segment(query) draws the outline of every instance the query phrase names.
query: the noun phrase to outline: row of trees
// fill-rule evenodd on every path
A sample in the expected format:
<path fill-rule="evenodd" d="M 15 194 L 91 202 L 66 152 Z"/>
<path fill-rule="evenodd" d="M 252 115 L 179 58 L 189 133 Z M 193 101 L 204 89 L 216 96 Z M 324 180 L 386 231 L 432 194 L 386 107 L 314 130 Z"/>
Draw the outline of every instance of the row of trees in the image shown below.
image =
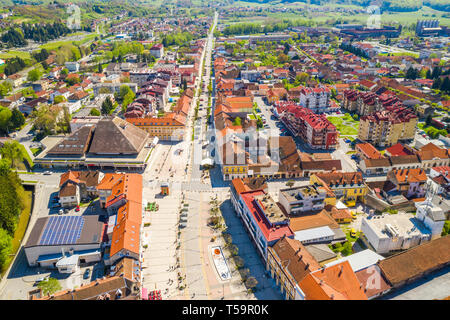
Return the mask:
<path fill-rule="evenodd" d="M 17 47 L 26 46 L 28 43 L 25 39 L 22 33 L 18 30 L 14 28 L 11 28 L 3 34 L 0 39 L 8 47 Z"/>
<path fill-rule="evenodd" d="M 177 32 L 179 33 L 168 34 L 162 35 L 162 44 L 166 47 L 173 45 L 179 46 L 194 39 L 194 38 L 191 33 L 187 32 Z"/>
<path fill-rule="evenodd" d="M 60 37 L 64 36 L 72 32 L 64 23 L 60 22 L 53 22 L 55 23 L 42 24 L 42 23 L 38 24 L 22 23 L 21 27 L 24 35 L 24 39 L 31 39 L 37 42 L 45 42 L 56 39 Z"/>
<path fill-rule="evenodd" d="M 438 89 L 443 92 L 448 93 L 450 93 L 450 79 L 449 77 L 445 77 L 443 80 L 439 77 L 440 78 L 435 79 L 432 86 L 433 89 Z"/>
<path fill-rule="evenodd" d="M 18 57 L 14 57 L 6 60 L 5 64 L 4 73 L 8 76 L 18 72 L 22 70 L 26 67 L 27 67 L 27 64 L 22 58 Z"/>
<path fill-rule="evenodd" d="M 352 53 L 356 55 L 364 58 L 369 59 L 369 57 L 362 49 L 355 47 L 350 44 L 341 43 L 340 48 L 341 49 Z"/>
<path fill-rule="evenodd" d="M 0 150 L 2 157 L 0 161 L 0 269 L 3 269 L 8 259 L 12 249 L 12 241 L 20 213 L 23 208 L 23 199 L 25 195 L 21 182 L 16 172 L 12 171 L 10 157 L 14 158 L 18 151 L 18 142 L 14 141 L 12 142 L 6 142 Z"/>

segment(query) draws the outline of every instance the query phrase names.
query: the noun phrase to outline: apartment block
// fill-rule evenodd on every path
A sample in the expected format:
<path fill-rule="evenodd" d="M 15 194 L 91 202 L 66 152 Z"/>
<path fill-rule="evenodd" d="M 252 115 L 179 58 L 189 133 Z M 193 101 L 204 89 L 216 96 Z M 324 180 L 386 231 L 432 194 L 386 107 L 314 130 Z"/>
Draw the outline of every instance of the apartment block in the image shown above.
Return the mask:
<path fill-rule="evenodd" d="M 404 140 L 413 139 L 415 134 L 415 129 L 417 124 L 418 118 L 412 111 L 403 107 L 398 108 L 394 107 L 389 107 L 385 110 L 377 112 L 370 115 L 361 117 L 358 138 L 363 141 L 372 143 L 374 145 L 383 147 L 386 146 L 391 146 L 399 142 L 399 140 Z"/>

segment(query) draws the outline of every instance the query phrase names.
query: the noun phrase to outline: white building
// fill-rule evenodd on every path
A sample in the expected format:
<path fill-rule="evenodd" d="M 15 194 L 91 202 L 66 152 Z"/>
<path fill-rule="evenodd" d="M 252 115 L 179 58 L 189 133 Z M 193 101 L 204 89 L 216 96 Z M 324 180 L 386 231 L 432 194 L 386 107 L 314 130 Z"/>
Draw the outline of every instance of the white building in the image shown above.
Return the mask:
<path fill-rule="evenodd" d="M 78 265 L 102 260 L 101 259 L 101 249 L 103 230 L 103 222 L 99 221 L 99 216 L 95 215 L 83 216 L 65 216 L 51 216 L 37 219 L 35 224 L 24 247 L 26 257 L 29 266 L 34 266 L 50 268 L 56 268 L 62 273 L 70 273 L 74 272 L 78 269 Z"/>
<path fill-rule="evenodd" d="M 431 232 L 432 236 L 432 240 L 440 237 L 446 220 L 444 212 L 442 209 L 431 202 L 431 199 L 427 199 L 425 202 L 415 203 L 417 209 L 416 214 L 416 219 L 420 220 Z"/>
<path fill-rule="evenodd" d="M 369 218 L 363 217 L 361 225 L 361 230 L 364 234 L 371 245 L 377 253 L 387 253 L 398 250 L 405 250 L 431 240 L 431 231 L 420 221 L 411 214 L 401 213 L 396 214 L 384 214 L 380 216 L 374 216 Z"/>
<path fill-rule="evenodd" d="M 67 68 L 69 72 L 78 72 L 80 66 L 78 62 L 70 62 L 70 61 L 65 63 L 65 67 Z"/>
<path fill-rule="evenodd" d="M 319 190 L 314 186 L 305 186 L 303 187 L 299 187 L 284 189 L 279 190 L 279 203 L 283 206 L 287 213 L 292 214 L 299 214 L 310 211 L 321 210 L 324 208 L 324 201 L 327 193 L 323 190 Z"/>
<path fill-rule="evenodd" d="M 303 106 L 311 110 L 315 113 L 319 114 L 321 113 L 328 112 L 330 107 L 330 101 L 331 93 L 330 89 L 326 87 L 311 88 L 303 87 L 300 93 L 299 103 Z"/>

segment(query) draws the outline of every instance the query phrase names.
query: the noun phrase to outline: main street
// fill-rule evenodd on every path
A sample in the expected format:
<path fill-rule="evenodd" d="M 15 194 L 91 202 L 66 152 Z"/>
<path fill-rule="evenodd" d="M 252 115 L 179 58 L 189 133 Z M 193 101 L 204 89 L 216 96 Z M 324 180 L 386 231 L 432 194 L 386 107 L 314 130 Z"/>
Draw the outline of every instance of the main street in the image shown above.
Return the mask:
<path fill-rule="evenodd" d="M 145 213 L 144 224 L 151 223 L 143 231 L 143 241 L 148 244 L 143 253 L 143 287 L 152 290 L 161 290 L 164 299 L 256 299 L 255 295 L 248 295 L 239 273 L 235 272 L 234 263 L 230 257 L 228 262 L 232 275 L 232 279 L 225 282 L 221 280 L 216 270 L 210 254 L 211 246 L 225 245 L 220 231 L 212 229 L 208 224 L 212 199 L 217 198 L 224 216 L 224 224 L 233 230 L 240 230 L 232 241 L 240 248 L 239 252 L 245 260 L 247 268 L 251 267 L 253 276 L 257 278 L 261 288 L 257 297 L 269 299 L 279 299 L 278 294 L 272 283 L 265 275 L 264 266 L 255 251 L 247 235 L 244 231 L 230 204 L 228 184 L 223 182 L 219 170 L 210 170 L 211 178 L 201 170 L 201 161 L 209 156 L 203 146 L 207 141 L 207 117 L 208 86 L 210 79 L 213 42 L 213 33 L 219 16 L 216 12 L 213 26 L 207 38 L 195 87 L 195 93 L 187 120 L 185 142 L 161 142 L 154 150 L 149 160 L 148 166 L 144 173 L 144 202 L 157 202 L 159 211 Z M 161 182 L 167 182 L 170 187 L 170 193 L 167 197 L 159 195 Z M 196 105 L 200 98 L 200 107 L 198 113 L 198 119 L 194 121 Z M 194 125 L 194 139 L 192 140 L 193 127 Z"/>

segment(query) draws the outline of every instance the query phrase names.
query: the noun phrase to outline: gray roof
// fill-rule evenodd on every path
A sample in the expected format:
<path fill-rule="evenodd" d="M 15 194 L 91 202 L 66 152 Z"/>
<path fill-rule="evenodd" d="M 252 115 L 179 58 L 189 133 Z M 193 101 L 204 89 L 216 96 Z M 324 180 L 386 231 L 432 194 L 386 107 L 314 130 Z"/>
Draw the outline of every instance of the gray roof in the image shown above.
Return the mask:
<path fill-rule="evenodd" d="M 75 244 L 100 244 L 102 241 L 103 223 L 99 219 L 99 215 L 91 215 L 87 216 L 83 216 L 84 220 L 80 235 Z M 25 248 L 39 246 L 44 246 L 47 244 L 40 244 L 43 235 L 48 223 L 56 216 L 48 216 L 49 217 L 38 218 L 32 230 L 25 246 Z M 68 216 L 57 216 L 55 217 L 70 217 Z M 54 245 L 51 241 L 48 245 Z M 59 245 L 63 245 L 66 243 L 61 243 Z"/>
<path fill-rule="evenodd" d="M 145 144 L 149 135 L 146 131 L 142 130 L 122 119 L 116 117 L 112 119 L 108 118 L 100 120 L 97 124 L 89 151 L 92 154 L 137 154 L 141 151 Z"/>
<path fill-rule="evenodd" d="M 338 255 L 332 251 L 326 244 L 313 244 L 309 245 L 304 245 L 307 250 L 319 263 L 334 258 Z"/>

